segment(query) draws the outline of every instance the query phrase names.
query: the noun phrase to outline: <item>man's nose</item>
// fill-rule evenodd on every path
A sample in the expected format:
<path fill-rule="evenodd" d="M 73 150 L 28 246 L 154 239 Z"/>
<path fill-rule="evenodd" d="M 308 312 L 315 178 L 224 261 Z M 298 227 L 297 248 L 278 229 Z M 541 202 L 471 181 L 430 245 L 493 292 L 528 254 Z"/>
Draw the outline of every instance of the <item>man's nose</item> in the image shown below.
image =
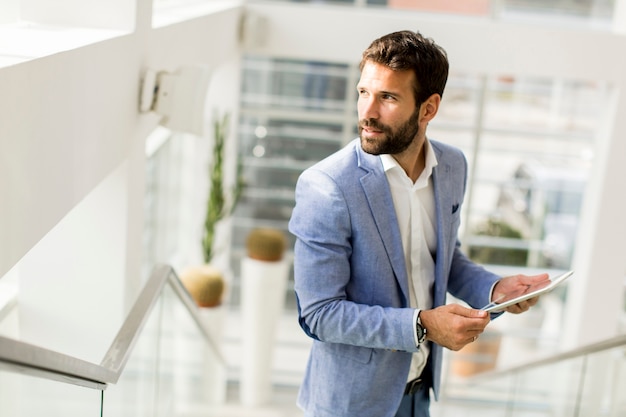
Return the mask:
<path fill-rule="evenodd" d="M 379 111 L 377 103 L 375 99 L 371 98 L 363 98 L 359 100 L 359 106 L 360 112 L 359 119 L 379 119 Z"/>

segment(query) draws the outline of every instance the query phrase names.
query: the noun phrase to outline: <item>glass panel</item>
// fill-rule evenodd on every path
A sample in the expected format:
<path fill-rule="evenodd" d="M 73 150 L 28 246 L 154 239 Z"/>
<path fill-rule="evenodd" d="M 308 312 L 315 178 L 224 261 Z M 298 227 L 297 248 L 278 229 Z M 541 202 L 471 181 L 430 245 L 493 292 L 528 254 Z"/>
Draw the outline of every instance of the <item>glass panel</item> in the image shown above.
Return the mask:
<path fill-rule="evenodd" d="M 444 378 L 441 404 L 433 404 L 434 410 L 448 410 L 454 403 L 462 403 L 464 407 L 477 407 L 481 409 L 501 409 L 509 401 L 515 386 L 515 375 L 510 375 L 506 378 L 488 379 L 470 379 L 482 372 L 487 361 L 490 353 L 479 348 L 471 352 L 458 352 L 446 351 L 445 355 L 449 360 L 448 370 Z M 439 414 L 434 413 L 433 417 Z M 448 415 L 456 415 L 452 413 Z"/>
<path fill-rule="evenodd" d="M 21 417 L 38 416 L 100 416 L 104 415 L 119 416 L 178 416 L 189 415 L 190 410 L 198 409 L 209 410 L 211 405 L 219 403 L 225 399 L 226 385 L 226 371 L 209 345 L 187 309 L 170 287 L 166 286 L 148 318 L 117 384 L 110 384 L 101 396 L 102 391 L 18 373 L 8 372 L 0 367 L 0 415 Z M 205 309 L 202 313 L 203 325 L 212 331 L 217 339 L 222 318 L 220 309 Z M 102 398 L 105 402 L 101 414 Z"/>
<path fill-rule="evenodd" d="M 482 93 L 482 77 L 468 74 L 451 73 L 447 82 L 445 91 L 442 97 L 442 103 L 436 117 L 429 126 L 429 131 L 432 127 L 442 125 L 444 126 L 462 128 L 469 128 L 475 126 L 479 112 L 480 97 Z"/>
<path fill-rule="evenodd" d="M 345 102 L 346 93 L 347 65 L 334 64 L 311 61 L 297 61 L 248 57 L 244 62 L 244 72 L 242 82 L 242 106 L 250 108 L 268 108 L 298 110 L 313 110 L 327 112 L 343 111 Z"/>
<path fill-rule="evenodd" d="M 595 353 L 497 376 L 481 375 L 459 372 L 459 364 L 455 362 L 455 353 L 447 352 L 445 357 L 453 359 L 450 366 L 451 371 L 446 375 L 441 401 L 433 404 L 431 408 L 431 416 L 438 417 L 453 415 L 474 416 L 500 416 L 504 415 L 514 417 L 547 416 L 577 416 L 614 417 L 626 415 L 626 399 L 623 394 L 626 388 L 626 348 L 622 346 Z M 473 367 L 470 362 L 462 365 Z"/>
<path fill-rule="evenodd" d="M 234 214 L 232 243 L 233 247 L 231 265 L 235 278 L 231 301 L 235 306 L 238 302 L 237 290 L 241 258 L 245 253 L 245 241 L 251 230 L 258 227 L 267 227 L 283 231 L 288 240 L 287 247 L 288 252 L 293 247 L 294 237 L 288 233 L 287 226 L 294 204 L 296 181 L 303 170 L 339 149 L 344 143 L 356 137 L 355 89 L 352 83 L 354 68 L 342 64 L 265 58 L 250 56 L 244 59 L 242 82 L 241 114 L 239 122 L 239 150 L 243 158 L 245 188 Z M 292 288 L 288 287 L 288 295 L 292 297 Z M 287 305 L 295 305 L 287 300 Z"/>
<path fill-rule="evenodd" d="M 157 415 L 165 417 L 188 416 L 192 410 L 211 410 L 211 406 L 224 401 L 226 389 L 226 370 L 200 331 L 196 323 L 171 288 L 167 287 L 164 292 L 159 368 L 158 405 L 160 409 Z M 218 345 L 224 311 L 220 307 L 199 309 L 203 325 L 207 327 Z"/>
<path fill-rule="evenodd" d="M 109 386 L 105 392 L 105 415 L 124 416 L 163 416 L 172 417 L 188 415 L 190 410 L 198 409 L 209 410 L 211 405 L 223 400 L 225 393 L 225 369 L 209 346 L 192 317 L 170 287 L 166 286 L 141 335 L 126 366 L 125 370 L 117 384 Z M 206 309 L 203 313 L 204 324 L 215 332 L 218 331 L 221 318 L 219 309 Z"/>
<path fill-rule="evenodd" d="M 573 411 L 575 406 L 579 384 L 584 363 L 584 358 L 577 358 L 546 366 L 532 369 L 526 372 L 519 372 L 515 394 L 512 400 L 512 406 L 516 411 L 514 416 L 539 415 L 576 415 Z M 536 414 L 524 414 L 533 410 Z"/>
<path fill-rule="evenodd" d="M 598 90 L 605 87 L 595 82 L 556 80 L 551 79 L 505 76 L 489 77 L 486 94 L 486 100 L 485 125 L 491 128 L 526 130 L 541 133 L 566 133 L 579 135 L 592 132 L 602 108 L 602 97 L 597 94 Z"/>
<path fill-rule="evenodd" d="M 480 262 L 545 268 L 568 269 L 571 262 L 583 196 L 592 161 L 594 132 L 599 129 L 600 113 L 605 107 L 602 103 L 606 89 L 594 83 L 539 79 L 517 79 L 506 76 L 488 79 L 485 92 L 484 116 L 479 127 L 480 134 L 473 173 L 467 232 L 464 243 L 468 245 L 470 255 Z M 589 103 L 593 103 L 593 110 L 586 112 Z"/>
<path fill-rule="evenodd" d="M 239 131 L 241 146 L 241 153 L 247 158 L 264 158 L 278 160 L 282 162 L 301 161 L 313 162 L 322 159 L 338 149 L 338 138 L 341 138 L 343 126 L 339 123 L 330 123 L 310 122 L 299 120 L 291 120 L 287 118 L 265 118 L 250 116 L 242 116 L 240 123 Z"/>
<path fill-rule="evenodd" d="M 624 394 L 626 390 L 626 348 L 622 347 L 609 350 L 591 355 L 587 358 L 584 376 L 581 380 L 581 386 L 579 396 L 580 402 L 577 406 L 578 416 L 621 416 L 626 415 L 626 398 Z"/>
<path fill-rule="evenodd" d="M 158 357 L 160 345 L 160 331 L 163 306 L 163 300 L 161 297 L 156 303 L 145 325 L 140 337 L 137 341 L 129 358 L 124 371 L 117 383 L 108 386 L 104 393 L 104 415 L 121 416 L 133 416 L 140 417 L 153 415 L 156 401 L 155 387 L 158 380 Z"/>
<path fill-rule="evenodd" d="M 490 223 L 495 223 L 501 232 L 495 235 L 505 238 L 521 239 L 530 243 L 534 241 L 541 242 L 540 246 L 534 246 L 522 266 L 568 268 L 571 261 L 581 206 L 589 170 L 588 161 L 571 159 L 571 163 L 562 161 L 567 159 L 567 143 L 557 143 L 549 138 L 517 137 L 504 138 L 495 134 L 484 134 L 482 147 L 476 163 L 476 186 L 482 186 L 482 192 L 491 191 L 489 198 L 491 214 L 484 198 L 481 202 L 480 212 L 487 215 Z M 479 235 L 486 229 L 486 225 L 478 223 L 474 226 Z M 480 219 L 479 213 L 474 213 L 473 222 Z M 556 148 L 560 146 L 560 153 L 550 147 Z M 575 142 L 574 147 L 581 144 Z"/>
<path fill-rule="evenodd" d="M 23 417 L 39 417 L 43 416 L 58 417 L 101 417 L 101 391 L 60 382 L 54 381 L 19 373 L 9 372 L 0 368 L 0 416 Z"/>

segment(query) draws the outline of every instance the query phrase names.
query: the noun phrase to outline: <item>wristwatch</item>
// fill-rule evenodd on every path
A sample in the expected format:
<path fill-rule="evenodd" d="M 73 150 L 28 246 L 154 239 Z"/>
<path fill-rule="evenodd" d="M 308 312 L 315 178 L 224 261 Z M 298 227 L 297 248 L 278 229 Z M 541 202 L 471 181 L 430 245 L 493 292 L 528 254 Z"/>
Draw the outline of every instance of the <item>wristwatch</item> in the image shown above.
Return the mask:
<path fill-rule="evenodd" d="M 421 311 L 420 311 L 417 318 L 416 325 L 416 331 L 418 342 L 418 344 L 421 344 L 425 342 L 426 338 L 427 331 L 425 327 L 422 324 L 420 314 L 421 316 Z"/>

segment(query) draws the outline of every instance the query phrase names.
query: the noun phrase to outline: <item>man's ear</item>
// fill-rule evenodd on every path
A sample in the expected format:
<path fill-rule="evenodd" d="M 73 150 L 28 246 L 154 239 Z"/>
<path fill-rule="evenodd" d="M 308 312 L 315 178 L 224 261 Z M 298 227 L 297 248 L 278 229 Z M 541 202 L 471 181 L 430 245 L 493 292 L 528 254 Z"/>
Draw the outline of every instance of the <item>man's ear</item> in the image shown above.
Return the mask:
<path fill-rule="evenodd" d="M 424 101 L 420 107 L 420 122 L 424 122 L 427 123 L 431 121 L 436 115 L 438 111 L 441 100 L 441 96 L 437 93 L 433 94 Z"/>

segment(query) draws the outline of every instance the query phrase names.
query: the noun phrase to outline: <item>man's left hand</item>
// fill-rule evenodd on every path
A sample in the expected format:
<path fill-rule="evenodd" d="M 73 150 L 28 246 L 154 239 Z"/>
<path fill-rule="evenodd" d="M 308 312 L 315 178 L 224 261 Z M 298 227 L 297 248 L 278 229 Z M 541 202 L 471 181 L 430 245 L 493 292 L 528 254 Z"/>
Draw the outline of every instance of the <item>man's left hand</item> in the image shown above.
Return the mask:
<path fill-rule="evenodd" d="M 549 276 L 547 273 L 530 276 L 520 274 L 503 278 L 495 285 L 492 297 L 492 302 L 500 303 L 517 296 L 524 294 L 532 287 L 544 281 L 548 282 Z M 526 311 L 538 302 L 539 298 L 538 296 L 507 307 L 505 310 L 503 310 L 514 314 L 518 314 Z M 513 294 L 513 296 L 507 296 L 507 294 Z"/>

